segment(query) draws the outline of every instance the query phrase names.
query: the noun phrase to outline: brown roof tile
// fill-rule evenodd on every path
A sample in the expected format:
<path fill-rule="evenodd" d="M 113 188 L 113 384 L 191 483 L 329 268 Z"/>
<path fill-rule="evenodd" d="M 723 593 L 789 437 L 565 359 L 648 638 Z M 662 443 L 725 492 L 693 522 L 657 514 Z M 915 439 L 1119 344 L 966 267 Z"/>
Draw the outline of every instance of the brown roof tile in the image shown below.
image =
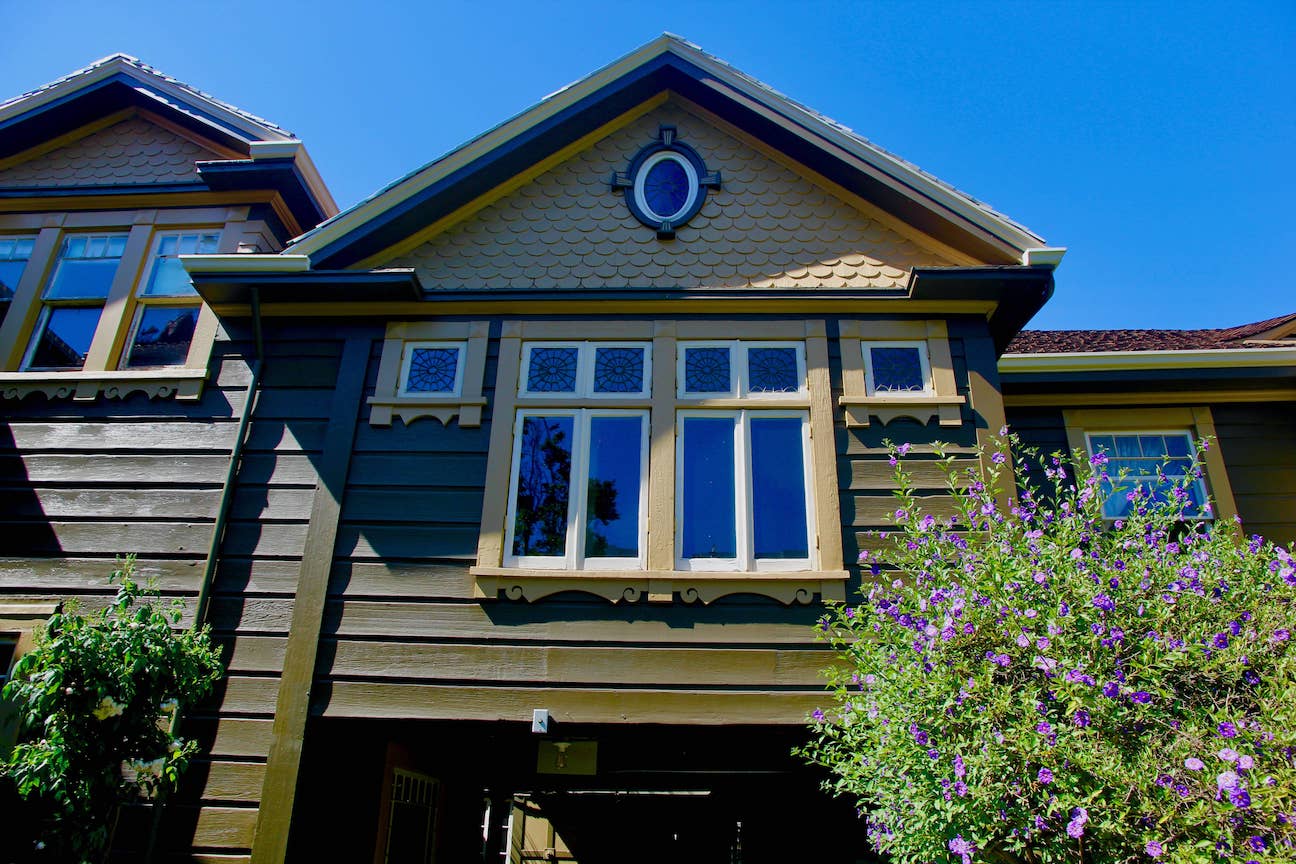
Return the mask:
<path fill-rule="evenodd" d="M 1026 330 L 1019 333 L 1008 346 L 1007 354 L 1033 354 L 1091 352 L 1233 349 L 1252 347 L 1265 347 L 1259 336 L 1296 321 L 1296 312 L 1275 318 L 1226 328 L 1181 330 L 1161 329 L 1089 330 Z"/>

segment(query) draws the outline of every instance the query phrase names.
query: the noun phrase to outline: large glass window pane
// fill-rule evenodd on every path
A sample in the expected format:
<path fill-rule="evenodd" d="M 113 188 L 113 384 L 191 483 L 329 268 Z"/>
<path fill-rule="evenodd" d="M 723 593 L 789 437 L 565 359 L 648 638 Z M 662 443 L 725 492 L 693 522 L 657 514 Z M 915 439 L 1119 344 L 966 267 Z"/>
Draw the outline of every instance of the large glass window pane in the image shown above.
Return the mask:
<path fill-rule="evenodd" d="M 24 271 L 32 250 L 34 242 L 31 238 L 0 238 L 0 303 L 12 301 L 14 293 Z"/>
<path fill-rule="evenodd" d="M 685 392 L 693 394 L 714 393 L 729 393 L 732 389 L 730 354 L 729 346 L 723 347 L 695 347 L 685 348 Z"/>
<path fill-rule="evenodd" d="M 59 260 L 45 290 L 45 298 L 50 300 L 69 299 L 106 299 L 125 245 L 125 236 L 72 236 L 65 241 Z"/>
<path fill-rule="evenodd" d="M 589 457 L 589 472 L 584 552 L 586 558 L 633 558 L 639 556 L 639 519 L 643 437 L 643 416 L 594 416 L 590 418 Z"/>
<path fill-rule="evenodd" d="M 182 366 L 186 361 L 199 313 L 199 307 L 164 307 L 156 306 L 143 309 L 127 362 L 128 367 Z"/>
<path fill-rule="evenodd" d="M 565 556 L 569 504 L 574 420 L 572 416 L 527 416 L 523 419 L 519 454 L 512 553 L 518 556 Z"/>
<path fill-rule="evenodd" d="M 753 522 L 753 551 L 756 559 L 803 559 L 809 557 L 803 449 L 802 420 L 798 418 L 765 418 L 753 417 L 750 421 Z"/>
<path fill-rule="evenodd" d="M 83 366 L 102 311 L 102 307 L 57 307 L 49 310 L 28 368 L 79 369 Z"/>
<path fill-rule="evenodd" d="M 676 494 L 682 494 L 682 558 L 735 558 L 737 553 L 735 513 L 734 430 L 737 420 L 733 417 L 684 417 L 682 424 L 682 491 Z"/>
<path fill-rule="evenodd" d="M 148 281 L 140 293 L 145 296 L 185 296 L 197 294 L 178 256 L 186 254 L 213 254 L 218 250 L 219 234 L 202 234 L 165 235 L 159 238 L 155 256 L 151 266 Z"/>

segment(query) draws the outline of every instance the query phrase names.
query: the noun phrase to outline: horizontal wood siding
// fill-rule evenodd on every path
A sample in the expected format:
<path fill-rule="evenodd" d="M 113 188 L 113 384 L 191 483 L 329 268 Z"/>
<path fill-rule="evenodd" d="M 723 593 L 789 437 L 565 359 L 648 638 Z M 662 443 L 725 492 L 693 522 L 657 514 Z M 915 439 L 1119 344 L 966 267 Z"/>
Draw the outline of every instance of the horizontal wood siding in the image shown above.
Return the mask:
<path fill-rule="evenodd" d="M 1238 403 L 1212 406 L 1212 413 L 1221 451 L 1229 476 L 1239 514 L 1248 533 L 1257 533 L 1283 545 L 1296 542 L 1296 403 Z"/>

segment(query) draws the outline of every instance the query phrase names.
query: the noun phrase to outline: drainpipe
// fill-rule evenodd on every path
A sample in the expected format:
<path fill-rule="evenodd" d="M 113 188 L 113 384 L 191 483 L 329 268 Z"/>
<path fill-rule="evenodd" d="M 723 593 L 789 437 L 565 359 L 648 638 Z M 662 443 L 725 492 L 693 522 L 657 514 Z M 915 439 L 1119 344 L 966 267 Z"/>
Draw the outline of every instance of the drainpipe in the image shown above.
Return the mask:
<path fill-rule="evenodd" d="M 191 630 L 198 631 L 205 624 L 221 546 L 243 451 L 260 384 L 264 361 L 264 350 L 258 286 L 252 286 L 250 303 L 254 343 L 254 355 L 250 364 L 251 374 L 245 393 L 245 398 L 218 504 L 203 570 Z M 160 797 L 152 806 L 152 817 L 144 861 L 148 864 L 153 864 L 159 831 L 166 804 L 166 797 Z M 172 715 L 168 733 L 175 738 L 180 720 L 179 711 Z"/>

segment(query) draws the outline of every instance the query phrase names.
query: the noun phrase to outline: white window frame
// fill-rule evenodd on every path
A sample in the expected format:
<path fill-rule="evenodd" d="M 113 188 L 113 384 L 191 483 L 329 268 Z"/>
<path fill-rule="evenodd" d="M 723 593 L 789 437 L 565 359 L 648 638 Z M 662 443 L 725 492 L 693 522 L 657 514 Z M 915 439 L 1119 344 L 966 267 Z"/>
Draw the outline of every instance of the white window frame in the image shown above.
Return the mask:
<path fill-rule="evenodd" d="M 930 348 L 927 340 L 892 340 L 886 341 L 869 340 L 860 342 L 865 375 L 866 395 L 870 397 L 881 397 L 901 399 L 910 398 L 929 397 L 935 394 L 930 358 Z M 877 390 L 875 381 L 871 352 L 872 348 L 912 348 L 917 350 L 923 382 L 923 390 Z"/>
<path fill-rule="evenodd" d="M 815 518 L 814 481 L 811 449 L 809 412 L 805 410 L 788 410 L 773 408 L 754 407 L 721 411 L 696 408 L 681 408 L 676 411 L 675 520 L 674 544 L 677 570 L 696 572 L 778 572 L 811 571 L 817 569 L 817 526 Z M 801 420 L 802 482 L 806 519 L 808 557 L 797 559 L 756 559 L 754 553 L 754 511 L 750 421 L 755 418 L 792 418 Z M 684 457 L 686 446 L 683 421 L 690 417 L 713 418 L 734 418 L 734 467 L 736 558 L 683 558 L 684 538 Z"/>
<path fill-rule="evenodd" d="M 467 347 L 467 341 L 405 341 L 402 347 L 402 356 L 397 397 L 416 397 L 425 396 L 456 397 L 462 394 Z M 452 390 L 446 391 L 408 390 L 408 379 L 415 349 L 453 349 L 457 351 L 455 377 Z"/>
<path fill-rule="evenodd" d="M 1091 457 L 1096 454 L 1092 438 L 1104 436 L 1173 436 L 1187 438 L 1190 456 L 1196 461 L 1197 442 L 1192 430 L 1183 428 L 1096 428 L 1084 430 L 1086 450 Z M 1214 510 L 1207 511 L 1203 509 L 1210 505 L 1210 500 L 1204 479 L 1208 468 L 1204 463 L 1196 462 L 1202 476 L 1193 478 L 1203 510 L 1194 516 L 1185 517 L 1190 519 L 1211 521 L 1215 518 Z M 1157 480 L 1156 475 L 1135 474 L 1127 473 L 1124 480 L 1140 482 L 1146 479 Z M 1167 480 L 1175 483 L 1191 475 L 1167 475 Z M 1105 512 L 1102 517 L 1108 522 L 1124 518 L 1126 516 L 1107 516 Z M 1122 459 L 1134 457 L 1119 457 L 1114 454 L 1107 454 L 1109 459 Z M 1111 478 L 1114 485 L 1122 479 L 1113 473 Z"/>
<path fill-rule="evenodd" d="M 49 271 L 45 276 L 39 296 L 40 311 L 30 335 L 20 368 L 24 372 L 46 372 L 69 371 L 69 367 L 38 367 L 31 365 L 53 310 L 57 308 L 99 308 L 101 321 L 112 292 L 111 285 L 103 298 L 60 298 L 48 299 L 46 295 L 58 275 L 60 266 L 66 260 L 62 253 L 74 238 L 84 238 L 88 244 L 93 238 L 122 238 L 124 248 L 130 234 L 120 231 L 96 231 L 92 232 L 69 232 L 60 237 L 59 251 L 55 254 Z M 117 256 L 117 267 L 119 271 L 124 261 L 125 250 L 122 255 Z M 87 350 L 87 358 L 94 345 L 94 336 Z M 78 260 L 94 260 L 81 256 Z M 114 280 L 118 277 L 115 271 Z"/>
<path fill-rule="evenodd" d="M 808 384 L 805 343 L 801 340 L 680 340 L 676 353 L 676 365 L 677 398 L 682 401 L 720 398 L 797 399 L 804 399 L 808 393 Z M 786 391 L 750 391 L 749 351 L 762 348 L 794 348 L 796 359 L 798 386 L 796 390 Z M 730 364 L 730 391 L 690 392 L 686 390 L 686 368 L 687 350 L 694 348 L 729 348 Z"/>
<path fill-rule="evenodd" d="M 632 571 L 646 569 L 650 418 L 648 409 L 555 406 L 518 409 L 515 415 L 505 527 L 504 564 L 509 567 L 562 570 Z M 584 551 L 584 535 L 587 523 L 590 423 L 594 417 L 637 417 L 641 419 L 641 450 L 637 521 L 638 555 L 634 557 L 586 558 Z M 573 416 L 571 451 L 572 459 L 565 550 L 564 556 L 517 555 L 513 553 L 516 526 L 516 510 L 523 440 L 523 425 L 526 417 L 550 417 Z"/>
<path fill-rule="evenodd" d="M 654 154 L 644 161 L 637 171 L 633 185 L 633 193 L 639 209 L 648 216 L 659 221 L 672 222 L 685 213 L 694 205 L 700 192 L 700 179 L 695 168 L 688 159 L 678 152 L 670 150 L 663 150 Z M 659 214 L 647 204 L 645 192 L 646 181 L 652 168 L 664 161 L 672 161 L 681 166 L 687 177 L 689 190 L 684 204 L 672 214 Z"/>
<path fill-rule="evenodd" d="M 134 289 L 135 307 L 126 340 L 122 344 L 121 355 L 118 359 L 117 369 L 158 369 L 179 368 L 187 365 L 187 358 L 178 363 L 154 367 L 133 367 L 129 363 L 143 317 L 148 309 L 156 307 L 175 308 L 191 308 L 195 310 L 195 328 L 202 313 L 203 302 L 196 290 L 191 293 L 165 294 L 145 294 L 146 289 L 152 277 L 160 255 L 160 247 L 164 238 L 190 236 L 214 236 L 218 250 L 222 232 L 219 227 L 160 231 L 155 233 L 150 243 L 144 266 Z M 197 336 L 196 332 L 190 344 L 191 351 Z"/>
<path fill-rule="evenodd" d="M 643 340 L 633 341 L 574 341 L 534 340 L 523 343 L 518 388 L 518 396 L 528 399 L 547 399 L 560 400 L 587 399 L 596 400 L 641 399 L 650 397 L 652 378 L 652 342 Z M 633 348 L 642 349 L 644 353 L 644 365 L 641 389 L 636 392 L 595 392 L 594 383 L 596 351 L 601 348 Z M 530 391 L 528 387 L 531 356 L 531 352 L 534 347 L 545 348 L 577 348 L 577 366 L 575 390 L 558 392 L 546 391 Z"/>

